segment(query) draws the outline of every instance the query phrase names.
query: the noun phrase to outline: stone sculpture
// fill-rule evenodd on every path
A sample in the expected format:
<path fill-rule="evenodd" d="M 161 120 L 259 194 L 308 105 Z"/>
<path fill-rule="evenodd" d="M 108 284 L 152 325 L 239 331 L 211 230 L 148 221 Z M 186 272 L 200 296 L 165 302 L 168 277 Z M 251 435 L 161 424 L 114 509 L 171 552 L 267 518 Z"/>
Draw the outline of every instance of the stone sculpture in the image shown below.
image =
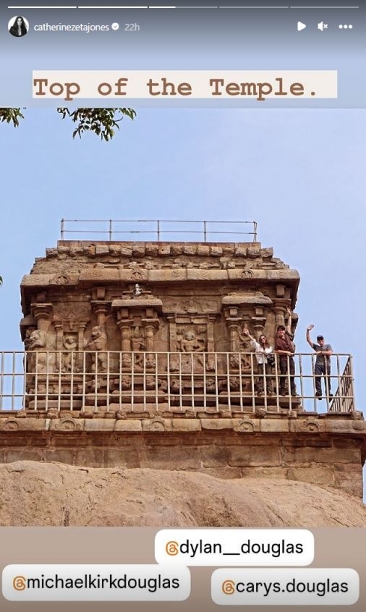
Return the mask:
<path fill-rule="evenodd" d="M 108 358 L 107 357 L 107 338 L 105 330 L 103 326 L 98 325 L 92 328 L 91 337 L 89 341 L 86 346 L 87 351 L 94 351 L 95 353 L 91 353 L 91 359 L 92 363 L 91 370 L 93 372 L 103 372 L 107 371 Z"/>
<path fill-rule="evenodd" d="M 187 331 L 184 335 L 180 343 L 180 350 L 183 352 L 202 352 L 206 349 L 201 339 L 196 337 L 195 331 Z"/>

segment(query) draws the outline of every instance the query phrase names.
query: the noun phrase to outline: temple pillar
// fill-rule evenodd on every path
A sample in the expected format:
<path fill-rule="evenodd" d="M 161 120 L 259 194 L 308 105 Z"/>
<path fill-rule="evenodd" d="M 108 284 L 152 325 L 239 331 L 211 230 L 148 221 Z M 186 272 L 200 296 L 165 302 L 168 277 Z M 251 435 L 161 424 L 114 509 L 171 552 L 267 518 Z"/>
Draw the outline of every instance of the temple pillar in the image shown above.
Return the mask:
<path fill-rule="evenodd" d="M 105 328 L 106 319 L 110 309 L 110 303 L 103 300 L 102 301 L 96 300 L 92 300 L 91 302 L 93 314 L 95 315 L 96 319 L 96 325 Z"/>
<path fill-rule="evenodd" d="M 127 352 L 131 351 L 131 326 L 132 322 L 130 321 L 122 320 L 118 320 L 117 325 L 120 331 L 121 339 L 121 349 L 123 352 Z"/>
<path fill-rule="evenodd" d="M 279 325 L 284 325 L 285 327 L 285 316 L 286 310 L 288 306 L 281 301 L 282 302 L 276 301 L 275 300 L 273 307 L 273 311 L 275 314 L 275 333 Z"/>
<path fill-rule="evenodd" d="M 158 320 L 152 321 L 148 320 L 143 320 L 143 324 L 145 332 L 145 350 L 149 352 L 151 352 L 155 350 L 155 345 L 154 341 L 155 333 L 157 329 L 159 324 Z"/>

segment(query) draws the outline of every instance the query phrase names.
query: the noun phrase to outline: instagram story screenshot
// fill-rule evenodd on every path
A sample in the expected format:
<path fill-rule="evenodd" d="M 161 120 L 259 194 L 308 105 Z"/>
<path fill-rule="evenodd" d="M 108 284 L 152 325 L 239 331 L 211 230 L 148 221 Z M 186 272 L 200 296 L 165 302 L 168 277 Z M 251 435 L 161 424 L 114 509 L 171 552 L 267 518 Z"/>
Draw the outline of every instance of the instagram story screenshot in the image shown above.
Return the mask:
<path fill-rule="evenodd" d="M 0 7 L 0 135 L 1 201 L 0 282 L 1 326 L 0 367 L 0 610 L 11 611 L 120 610 L 173 611 L 296 607 L 365 610 L 366 480 L 365 278 L 364 267 L 366 224 L 366 3 L 329 0 L 288 2 L 232 0 L 144 4 L 144 0 L 50 4 L 27 1 Z"/>

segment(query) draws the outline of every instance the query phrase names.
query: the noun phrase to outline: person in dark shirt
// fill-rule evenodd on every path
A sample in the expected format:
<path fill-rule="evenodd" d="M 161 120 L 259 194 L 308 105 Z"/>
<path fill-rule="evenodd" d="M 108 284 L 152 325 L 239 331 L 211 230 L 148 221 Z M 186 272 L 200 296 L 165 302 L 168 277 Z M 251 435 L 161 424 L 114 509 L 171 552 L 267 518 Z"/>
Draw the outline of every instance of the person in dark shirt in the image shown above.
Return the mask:
<path fill-rule="evenodd" d="M 279 356 L 279 368 L 280 372 L 279 381 L 279 395 L 286 395 L 285 389 L 286 381 L 289 377 L 289 384 L 292 397 L 297 395 L 295 381 L 295 365 L 293 356 L 295 352 L 295 349 L 293 341 L 293 336 L 291 332 L 292 317 L 292 313 L 290 309 L 288 309 L 288 319 L 287 326 L 281 325 L 277 326 L 277 333 L 275 341 L 275 351 Z"/>
<path fill-rule="evenodd" d="M 332 398 L 330 379 L 331 370 L 330 357 L 333 352 L 331 345 L 326 343 L 322 335 L 317 335 L 317 343 L 312 342 L 310 335 L 310 332 L 314 327 L 313 323 L 307 327 L 306 334 L 306 339 L 311 348 L 317 353 L 314 370 L 315 378 L 316 397 L 321 401 L 322 397 L 321 379 L 324 375 L 325 387 L 325 394 L 327 398 Z"/>

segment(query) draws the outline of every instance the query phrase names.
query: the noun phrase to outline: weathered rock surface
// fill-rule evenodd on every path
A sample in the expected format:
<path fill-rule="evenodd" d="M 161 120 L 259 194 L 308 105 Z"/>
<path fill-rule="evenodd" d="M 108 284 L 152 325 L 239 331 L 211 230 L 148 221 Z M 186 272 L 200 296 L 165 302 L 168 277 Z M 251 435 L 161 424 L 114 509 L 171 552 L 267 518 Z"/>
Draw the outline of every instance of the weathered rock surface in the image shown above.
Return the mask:
<path fill-rule="evenodd" d="M 357 527 L 366 526 L 366 506 L 356 498 L 331 488 L 324 488 L 308 483 L 283 480 L 246 478 L 233 480 L 223 480 L 199 473 L 144 469 L 102 468 L 80 468 L 57 463 L 45 463 L 21 461 L 0 465 L 0 526 L 114 526 L 187 527 L 201 526 L 210 527 L 311 527 L 336 526 Z"/>

